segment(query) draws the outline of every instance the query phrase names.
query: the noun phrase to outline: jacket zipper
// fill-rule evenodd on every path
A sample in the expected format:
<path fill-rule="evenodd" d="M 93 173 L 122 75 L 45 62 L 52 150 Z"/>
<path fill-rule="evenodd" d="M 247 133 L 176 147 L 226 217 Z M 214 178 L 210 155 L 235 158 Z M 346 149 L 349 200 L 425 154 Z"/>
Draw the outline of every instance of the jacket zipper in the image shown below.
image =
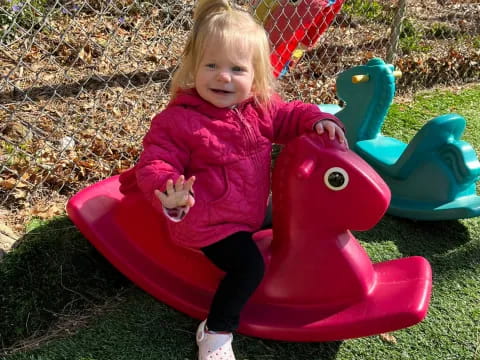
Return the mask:
<path fill-rule="evenodd" d="M 260 163 L 257 149 L 256 148 L 256 137 L 253 131 L 251 124 L 247 122 L 237 107 L 235 107 L 234 110 L 245 132 L 246 136 L 246 147 L 247 152 L 253 156 L 253 163 L 255 167 L 256 167 L 258 171 L 260 167 Z"/>

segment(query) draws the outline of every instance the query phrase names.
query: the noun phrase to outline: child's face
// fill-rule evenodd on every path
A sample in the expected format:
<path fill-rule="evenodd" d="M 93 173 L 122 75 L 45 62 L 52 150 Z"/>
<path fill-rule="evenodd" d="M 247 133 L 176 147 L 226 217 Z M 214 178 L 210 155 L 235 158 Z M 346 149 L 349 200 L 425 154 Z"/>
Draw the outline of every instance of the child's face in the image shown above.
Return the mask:
<path fill-rule="evenodd" d="M 238 104 L 248 99 L 251 95 L 253 80 L 254 76 L 251 51 L 239 51 L 235 56 L 229 55 L 226 49 L 215 44 L 208 44 L 199 65 L 195 78 L 195 87 L 200 96 L 205 100 L 220 108 L 230 107 Z"/>

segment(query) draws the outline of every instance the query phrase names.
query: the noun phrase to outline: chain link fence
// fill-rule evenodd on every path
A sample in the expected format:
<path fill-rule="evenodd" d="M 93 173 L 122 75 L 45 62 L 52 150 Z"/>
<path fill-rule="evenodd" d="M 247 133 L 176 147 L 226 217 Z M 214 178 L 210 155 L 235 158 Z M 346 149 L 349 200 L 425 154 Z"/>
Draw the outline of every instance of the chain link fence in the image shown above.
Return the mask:
<path fill-rule="evenodd" d="M 141 140 L 148 128 L 152 115 L 162 110 L 169 100 L 168 87 L 190 28 L 194 2 L 190 0 L 114 0 L 106 1 L 0 0 L 0 66 L 2 77 L 0 81 L 0 223 L 21 223 L 22 218 L 34 216 L 47 217 L 61 213 L 66 199 L 81 188 L 132 167 L 141 150 Z M 279 80 L 280 91 L 289 99 L 297 98 L 314 103 L 336 103 L 334 84 L 336 75 L 343 70 L 375 56 L 387 59 L 405 74 L 396 85 L 398 93 L 409 92 L 438 85 L 454 85 L 480 81 L 480 2 L 451 0 L 369 0 L 346 0 L 328 28 L 312 46 L 305 48 L 303 55 Z M 299 6 L 308 0 L 266 0 L 261 3 L 270 10 L 279 5 Z M 254 11 L 248 2 L 238 0 L 237 5 Z"/>

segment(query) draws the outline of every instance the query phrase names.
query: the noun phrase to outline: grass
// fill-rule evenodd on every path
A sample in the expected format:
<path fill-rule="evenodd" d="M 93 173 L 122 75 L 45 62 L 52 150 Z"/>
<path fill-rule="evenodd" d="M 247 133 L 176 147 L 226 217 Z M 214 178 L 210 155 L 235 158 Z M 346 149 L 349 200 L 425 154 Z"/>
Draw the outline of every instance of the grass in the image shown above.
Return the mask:
<path fill-rule="evenodd" d="M 413 23 L 411 19 L 407 17 L 402 21 L 402 25 L 399 39 L 401 48 L 404 53 L 417 52 L 427 52 L 431 51 L 431 47 L 425 45 L 423 40 L 424 36 L 423 31 L 419 25 Z"/>
<path fill-rule="evenodd" d="M 348 2 L 343 5 L 343 10 L 345 13 L 363 20 L 366 21 L 374 22 L 374 21 L 387 23 L 391 19 L 391 14 L 385 6 L 381 3 L 377 1 L 371 1 L 367 2 L 360 0 L 353 0 Z"/>
<path fill-rule="evenodd" d="M 458 113 L 466 119 L 466 128 L 462 139 L 471 143 L 480 156 L 480 108 L 478 104 L 478 100 L 480 93 L 480 86 L 474 86 L 461 90 L 450 91 L 438 89 L 426 92 L 422 92 L 416 95 L 413 102 L 393 104 L 389 110 L 383 131 L 385 135 L 396 137 L 407 143 L 421 127 L 429 120 L 437 116 L 447 113 Z"/>
<path fill-rule="evenodd" d="M 0 263 L 0 332 L 0 344 L 7 346 L 16 340 L 42 333 L 60 318 L 66 315 L 71 316 L 81 312 L 85 308 L 100 304 L 118 292 L 121 287 L 128 283 L 124 278 L 93 249 L 67 218 L 58 218 L 47 222 L 34 219 L 27 227 L 27 233 L 20 242 L 18 247 L 9 253 Z"/>
<path fill-rule="evenodd" d="M 194 332 L 197 322 L 157 301 L 132 285 L 110 266 L 89 244 L 67 219 L 61 217 L 47 222 L 32 222 L 29 231 L 18 247 L 7 255 L 0 264 L 0 332 L 4 347 L 27 337 L 33 337 L 30 342 L 41 344 L 12 353 L 0 355 L 0 359 L 17 360 L 120 360 L 161 359 L 176 360 L 195 359 Z M 453 221 L 431 222 L 418 222 L 387 216 L 370 231 L 355 234 L 375 262 L 406 256 L 419 255 L 426 257 L 432 265 L 434 277 L 433 292 L 428 316 L 424 321 L 410 328 L 393 332 L 396 342 L 383 340 L 378 336 L 328 343 L 295 343 L 264 340 L 237 335 L 234 344 L 238 359 L 341 360 L 359 359 L 480 360 L 480 218 Z M 408 141 L 424 123 L 434 116 L 454 110 L 467 118 L 467 127 L 464 137 L 478 152 L 480 148 L 480 113 L 477 100 L 480 96 L 480 85 L 454 92 L 439 90 L 419 94 L 413 101 L 393 104 L 385 124 L 384 133 Z M 51 334 L 53 329 L 63 329 L 61 337 L 53 337 L 48 341 L 41 341 L 40 335 Z"/>
<path fill-rule="evenodd" d="M 39 27 L 42 22 L 42 16 L 47 10 L 47 0 L 32 0 L 27 2 L 16 0 L 12 0 L 10 1 L 2 1 L 2 7 L 0 10 L 0 43 L 4 42 L 7 39 L 11 40 L 15 36 Z"/>

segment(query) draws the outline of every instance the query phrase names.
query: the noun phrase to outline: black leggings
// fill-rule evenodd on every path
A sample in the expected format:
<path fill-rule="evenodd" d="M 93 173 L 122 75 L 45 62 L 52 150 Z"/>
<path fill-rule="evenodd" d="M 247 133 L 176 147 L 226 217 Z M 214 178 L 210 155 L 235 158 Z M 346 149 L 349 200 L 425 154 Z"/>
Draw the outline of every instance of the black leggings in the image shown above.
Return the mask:
<path fill-rule="evenodd" d="M 207 326 L 209 330 L 216 331 L 226 331 L 230 332 L 237 329 L 241 310 L 260 283 L 263 277 L 265 269 L 263 258 L 257 246 L 252 238 L 252 234 L 247 232 L 238 232 L 216 243 L 201 249 L 206 256 L 219 268 L 226 273 L 220 283 L 213 299 L 207 321 Z"/>

